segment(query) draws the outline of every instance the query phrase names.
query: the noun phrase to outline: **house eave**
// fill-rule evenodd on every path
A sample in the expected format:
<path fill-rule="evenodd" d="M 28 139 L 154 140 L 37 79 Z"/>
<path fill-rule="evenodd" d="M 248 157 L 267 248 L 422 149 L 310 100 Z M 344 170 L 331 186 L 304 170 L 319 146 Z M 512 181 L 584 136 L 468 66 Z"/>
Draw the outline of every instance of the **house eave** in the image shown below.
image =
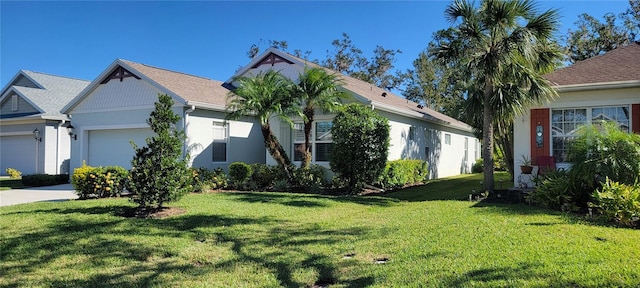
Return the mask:
<path fill-rule="evenodd" d="M 443 120 L 436 120 L 425 117 L 425 115 L 419 112 L 403 110 L 389 105 L 374 101 L 369 101 L 369 105 L 373 105 L 373 108 L 392 113 L 417 119 L 428 122 L 458 130 L 472 133 L 473 131 L 471 127 L 467 128 L 460 127 L 452 125 L 451 123 Z"/>
<path fill-rule="evenodd" d="M 564 85 L 560 85 L 553 87 L 559 92 L 573 92 L 591 90 L 617 89 L 625 88 L 629 88 L 640 87 L 640 80 L 632 80 L 630 81 L 603 82 L 597 83 L 580 84 Z"/>
<path fill-rule="evenodd" d="M 226 111 L 226 107 L 222 105 L 219 105 L 201 102 L 195 101 L 187 101 L 184 106 L 194 106 L 197 108 L 208 110 L 219 111 L 224 112 Z"/>

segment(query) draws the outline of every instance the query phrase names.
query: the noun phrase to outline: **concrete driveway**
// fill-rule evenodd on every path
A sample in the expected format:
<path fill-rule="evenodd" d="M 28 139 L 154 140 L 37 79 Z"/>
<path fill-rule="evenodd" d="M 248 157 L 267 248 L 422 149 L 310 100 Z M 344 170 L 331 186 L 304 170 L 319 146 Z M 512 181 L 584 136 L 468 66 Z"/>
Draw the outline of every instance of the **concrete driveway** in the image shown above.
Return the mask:
<path fill-rule="evenodd" d="M 18 189 L 4 190 L 0 191 L 0 207 L 25 203 L 48 201 L 65 201 L 71 199 L 77 199 L 78 197 L 75 193 L 72 184 L 63 184 L 61 185 L 29 188 L 23 189 Z"/>

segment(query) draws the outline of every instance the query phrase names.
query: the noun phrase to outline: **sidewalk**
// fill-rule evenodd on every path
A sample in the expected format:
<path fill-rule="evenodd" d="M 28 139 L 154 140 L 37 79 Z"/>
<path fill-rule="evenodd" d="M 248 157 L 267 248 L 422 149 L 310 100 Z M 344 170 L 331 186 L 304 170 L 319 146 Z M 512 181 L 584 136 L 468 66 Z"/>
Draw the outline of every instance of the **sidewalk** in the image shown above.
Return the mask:
<path fill-rule="evenodd" d="M 22 189 L 13 189 L 0 191 L 0 206 L 7 206 L 19 204 L 46 201 L 65 201 L 71 199 L 77 199 L 78 197 L 75 193 L 71 184 L 63 184 L 61 185 L 43 187 L 37 187 Z"/>

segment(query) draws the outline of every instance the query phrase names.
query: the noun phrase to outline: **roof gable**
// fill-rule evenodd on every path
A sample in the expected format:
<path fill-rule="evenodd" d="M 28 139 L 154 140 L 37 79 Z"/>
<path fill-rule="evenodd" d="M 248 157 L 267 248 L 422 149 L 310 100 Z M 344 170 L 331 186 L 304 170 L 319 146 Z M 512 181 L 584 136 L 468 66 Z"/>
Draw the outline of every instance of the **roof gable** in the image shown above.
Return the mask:
<path fill-rule="evenodd" d="M 543 76 L 557 86 L 578 86 L 583 85 L 606 84 L 636 81 L 640 82 L 640 43 L 635 42 L 600 55 L 581 61 L 577 62 L 572 65 L 558 69 L 552 72 Z"/>
<path fill-rule="evenodd" d="M 226 103 L 226 96 L 229 90 L 223 87 L 221 82 L 201 77 L 138 63 L 121 59 L 116 59 L 112 64 L 107 67 L 95 80 L 70 103 L 63 108 L 63 112 L 67 113 L 77 106 L 100 85 L 109 83 L 114 80 L 122 82 L 125 79 L 130 78 L 145 81 L 162 92 L 173 97 L 175 101 L 183 105 L 193 105 L 203 107 L 218 107 L 223 110 Z"/>
<path fill-rule="evenodd" d="M 270 48 L 258 57 L 256 57 L 250 63 L 239 70 L 226 82 L 230 84 L 238 77 L 245 75 L 253 69 L 259 70 L 264 65 L 270 65 L 274 68 L 276 63 L 285 63 L 302 67 L 299 71 L 307 67 L 315 67 L 324 69 L 330 73 L 339 74 L 343 83 L 342 88 L 349 92 L 358 101 L 372 105 L 377 109 L 385 110 L 392 113 L 415 118 L 443 125 L 470 132 L 472 131 L 472 127 L 465 123 L 456 119 L 425 107 L 372 84 L 350 76 L 348 76 L 306 60 L 294 56 L 274 48 Z M 283 59 L 276 62 L 275 59 Z M 296 77 L 292 75 L 289 77 Z"/>
<path fill-rule="evenodd" d="M 89 84 L 88 81 L 59 76 L 25 70 L 21 70 L 9 83 L 9 85 L 4 89 L 0 98 L 0 102 L 13 101 L 9 99 L 15 95 L 19 96 L 18 110 L 10 114 L 26 116 L 37 114 L 44 119 L 65 119 L 68 117 L 60 112 L 61 108 L 65 105 Z"/>

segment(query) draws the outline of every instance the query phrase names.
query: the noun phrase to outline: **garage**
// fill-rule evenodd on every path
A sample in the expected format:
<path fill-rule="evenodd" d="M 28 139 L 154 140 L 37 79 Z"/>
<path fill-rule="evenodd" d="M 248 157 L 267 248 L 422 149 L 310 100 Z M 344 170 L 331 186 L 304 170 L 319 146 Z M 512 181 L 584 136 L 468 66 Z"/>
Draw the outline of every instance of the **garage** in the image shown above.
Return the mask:
<path fill-rule="evenodd" d="M 0 174 L 5 175 L 6 168 L 13 168 L 19 170 L 23 175 L 34 174 L 36 173 L 36 142 L 32 134 L 27 135 L 11 136 L 0 136 L 0 170 Z"/>
<path fill-rule="evenodd" d="M 88 142 L 87 165 L 94 166 L 120 166 L 130 170 L 131 167 L 131 161 L 134 155 L 134 151 L 130 143 L 131 139 L 139 146 L 146 145 L 145 139 L 154 135 L 153 131 L 149 128 L 137 128 L 133 129 L 124 129 L 92 130 L 88 132 Z"/>

